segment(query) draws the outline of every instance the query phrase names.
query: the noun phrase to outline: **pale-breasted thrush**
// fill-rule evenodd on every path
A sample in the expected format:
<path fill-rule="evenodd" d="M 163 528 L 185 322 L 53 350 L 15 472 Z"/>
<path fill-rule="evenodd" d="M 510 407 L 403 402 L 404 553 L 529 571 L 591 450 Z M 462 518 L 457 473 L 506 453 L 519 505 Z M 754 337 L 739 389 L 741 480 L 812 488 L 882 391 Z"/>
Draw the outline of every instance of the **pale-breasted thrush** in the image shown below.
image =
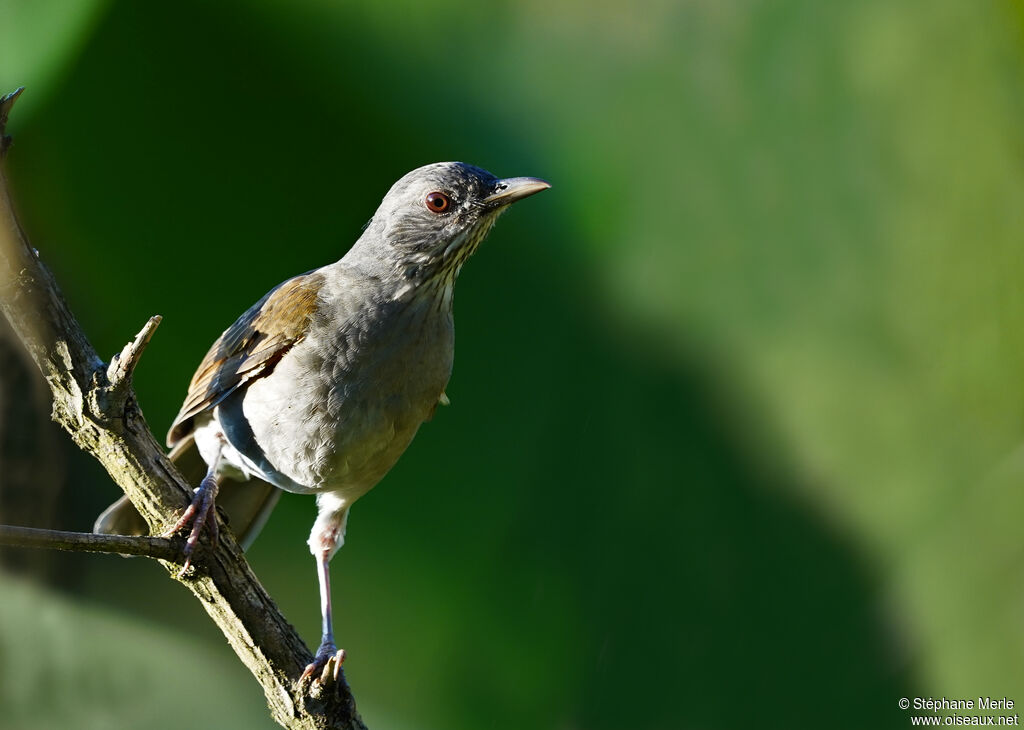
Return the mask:
<path fill-rule="evenodd" d="M 359 239 L 340 261 L 284 281 L 243 314 L 212 346 L 193 377 L 185 401 L 167 436 L 173 458 L 180 464 L 195 461 L 193 443 L 207 467 L 192 504 L 172 531 L 192 526 L 186 545 L 186 569 L 204 524 L 215 530 L 217 521 L 210 509 L 219 500 L 243 546 L 250 544 L 279 497 L 278 489 L 316 496 L 318 515 L 308 541 L 318 566 L 323 624 L 321 645 L 303 677 L 335 678 L 343 657 L 333 638 L 328 563 L 343 543 L 349 508 L 388 472 L 445 395 L 453 364 L 453 287 L 460 270 L 509 204 L 551 186 L 546 181 L 527 177 L 500 179 L 477 167 L 457 162 L 432 164 L 410 172 L 393 185 Z M 97 532 L 140 533 L 145 528 L 131 504 L 122 498 L 97 519 Z"/>

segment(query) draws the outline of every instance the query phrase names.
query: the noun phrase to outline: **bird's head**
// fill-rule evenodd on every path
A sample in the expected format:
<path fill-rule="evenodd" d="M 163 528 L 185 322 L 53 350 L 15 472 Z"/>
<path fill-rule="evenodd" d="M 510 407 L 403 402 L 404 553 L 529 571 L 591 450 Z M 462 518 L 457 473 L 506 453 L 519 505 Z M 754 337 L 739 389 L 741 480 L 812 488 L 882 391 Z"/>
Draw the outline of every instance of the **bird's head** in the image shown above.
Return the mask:
<path fill-rule="evenodd" d="M 460 162 L 443 162 L 429 165 L 411 171 L 396 182 L 384 198 L 359 243 L 360 253 L 388 262 L 391 270 L 410 283 L 453 282 L 463 264 L 484 239 L 497 218 L 512 203 L 551 186 L 539 178 L 523 177 L 500 179 L 480 168 Z"/>

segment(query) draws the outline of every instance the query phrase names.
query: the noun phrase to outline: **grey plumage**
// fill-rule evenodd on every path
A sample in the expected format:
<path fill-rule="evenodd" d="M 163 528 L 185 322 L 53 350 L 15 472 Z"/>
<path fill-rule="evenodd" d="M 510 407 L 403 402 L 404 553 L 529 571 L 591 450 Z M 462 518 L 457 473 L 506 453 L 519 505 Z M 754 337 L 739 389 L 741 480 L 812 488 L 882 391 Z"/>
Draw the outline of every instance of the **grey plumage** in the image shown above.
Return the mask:
<path fill-rule="evenodd" d="M 239 482 L 252 478 L 288 491 L 317 495 L 318 515 L 308 543 L 319 564 L 325 632 L 317 658 L 306 674 L 337 672 L 342 656 L 333 645 L 326 563 L 343 542 L 349 506 L 386 474 L 442 399 L 451 373 L 454 350 L 452 291 L 460 270 L 510 203 L 550 186 L 536 178 L 499 179 L 477 167 L 449 161 L 412 170 L 394 184 L 358 240 L 340 261 L 284 282 L 259 301 L 219 337 L 196 372 L 179 415 L 169 431 L 168 444 L 183 458 L 188 440 L 193 440 L 208 467 L 193 504 L 177 527 L 193 524 L 186 552 L 191 553 L 218 489 Z M 234 532 L 253 538 L 255 522 L 267 515 L 275 499 L 256 487 L 248 499 L 235 500 L 241 518 L 231 517 Z M 131 524 L 129 504 L 123 503 L 107 510 L 97 523 L 97 531 L 118 531 Z"/>

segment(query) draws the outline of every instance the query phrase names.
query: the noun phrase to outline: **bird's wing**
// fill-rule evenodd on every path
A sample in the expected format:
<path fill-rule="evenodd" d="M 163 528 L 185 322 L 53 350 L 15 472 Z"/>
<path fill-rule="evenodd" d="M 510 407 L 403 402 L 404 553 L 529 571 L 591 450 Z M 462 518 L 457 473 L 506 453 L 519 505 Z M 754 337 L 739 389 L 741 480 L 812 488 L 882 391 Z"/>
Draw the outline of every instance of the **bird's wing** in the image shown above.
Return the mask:
<path fill-rule="evenodd" d="M 269 374 L 283 355 L 307 333 L 310 319 L 315 311 L 319 292 L 324 280 L 323 274 L 313 271 L 293 278 L 276 287 L 246 312 L 222 334 L 209 350 L 193 377 L 183 405 L 168 433 L 167 444 L 172 447 L 191 432 L 193 418 L 203 411 L 214 407 L 225 397 L 245 382 Z"/>

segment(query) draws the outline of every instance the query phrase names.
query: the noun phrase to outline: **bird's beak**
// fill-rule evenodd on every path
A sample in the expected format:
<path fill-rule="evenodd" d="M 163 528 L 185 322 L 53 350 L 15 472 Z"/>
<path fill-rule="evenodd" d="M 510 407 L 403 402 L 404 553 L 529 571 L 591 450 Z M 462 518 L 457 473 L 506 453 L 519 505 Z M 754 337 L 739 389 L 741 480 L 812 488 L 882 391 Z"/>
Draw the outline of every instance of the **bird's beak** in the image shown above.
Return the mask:
<path fill-rule="evenodd" d="M 516 177 L 498 180 L 493 193 L 484 199 L 484 203 L 493 207 L 499 207 L 504 206 L 551 187 L 550 183 L 542 179 L 531 177 Z"/>

